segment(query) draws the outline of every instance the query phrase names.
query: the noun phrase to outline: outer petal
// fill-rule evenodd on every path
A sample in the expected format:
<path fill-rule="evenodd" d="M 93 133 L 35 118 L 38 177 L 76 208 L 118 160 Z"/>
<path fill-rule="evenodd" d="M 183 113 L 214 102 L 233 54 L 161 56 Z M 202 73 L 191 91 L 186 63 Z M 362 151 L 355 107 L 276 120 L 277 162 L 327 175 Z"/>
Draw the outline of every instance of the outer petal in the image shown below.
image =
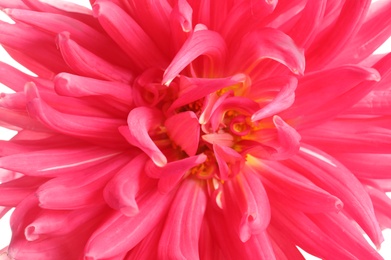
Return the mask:
<path fill-rule="evenodd" d="M 85 251 L 86 259 L 90 260 L 114 257 L 130 250 L 140 242 L 148 233 L 152 231 L 155 227 L 164 217 L 172 200 L 172 195 L 170 194 L 161 195 L 158 191 L 151 191 L 148 195 L 143 197 L 143 198 L 139 203 L 140 212 L 133 217 L 128 217 L 121 214 L 123 213 L 115 213 L 108 219 L 93 233 L 86 246 Z M 114 244 L 115 246 L 108 246 L 108 244 Z"/>
<path fill-rule="evenodd" d="M 147 34 L 127 13 L 114 3 L 107 1 L 100 1 L 93 6 L 94 13 L 105 30 L 111 37 L 128 55 L 139 68 L 144 69 L 152 67 L 164 68 L 166 64 L 166 59 Z"/>
<path fill-rule="evenodd" d="M 112 64 L 90 52 L 90 51 L 77 44 L 77 43 L 70 39 L 70 34 L 67 32 L 58 34 L 57 43 L 60 49 L 62 55 L 66 63 L 75 71 L 81 75 L 83 75 L 94 78 L 127 83 L 132 81 L 133 77 L 131 73 L 127 70 Z"/>
<path fill-rule="evenodd" d="M 295 163 L 291 167 L 300 170 L 304 175 L 318 186 L 340 198 L 344 204 L 344 208 L 351 216 L 364 230 L 372 240 L 376 246 L 379 246 L 383 240 L 382 234 L 374 214 L 373 206 L 369 197 L 363 188 L 362 184 L 355 178 L 353 174 L 337 161 L 328 155 L 312 147 L 303 145 L 298 156 L 295 157 L 291 160 Z"/>
<path fill-rule="evenodd" d="M 177 193 L 167 217 L 167 219 L 159 243 L 159 259 L 182 259 L 184 260 L 199 259 L 199 253 L 198 244 L 200 233 L 201 225 L 206 207 L 207 199 L 207 195 L 201 183 L 196 180 L 188 179 L 183 182 Z"/>

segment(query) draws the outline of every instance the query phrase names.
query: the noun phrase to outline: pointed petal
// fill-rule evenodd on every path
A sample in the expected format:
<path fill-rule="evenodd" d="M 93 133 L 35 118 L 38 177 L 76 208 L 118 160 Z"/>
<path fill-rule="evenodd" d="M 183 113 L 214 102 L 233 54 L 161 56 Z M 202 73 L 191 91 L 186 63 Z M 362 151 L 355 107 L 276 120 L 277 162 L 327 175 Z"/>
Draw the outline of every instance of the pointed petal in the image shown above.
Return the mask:
<path fill-rule="evenodd" d="M 199 144 L 200 131 L 200 127 L 197 116 L 191 111 L 186 111 L 188 112 L 183 112 L 172 116 L 167 119 L 164 124 L 167 130 L 167 133 L 171 140 L 183 150 L 187 153 L 188 156 L 192 156 L 196 154 Z"/>
<path fill-rule="evenodd" d="M 198 244 L 202 220 L 203 220 L 207 202 L 207 195 L 201 183 L 200 184 L 197 180 L 189 179 L 184 181 L 177 192 L 167 217 L 159 243 L 159 259 L 199 259 L 199 253 Z"/>
<path fill-rule="evenodd" d="M 112 257 L 128 251 L 135 247 L 148 233 L 152 231 L 155 227 L 164 217 L 168 209 L 173 196 L 170 194 L 161 195 L 157 190 L 145 196 L 139 203 L 139 213 L 132 217 L 123 216 L 122 213 L 115 213 L 94 232 L 88 242 L 85 248 L 85 255 L 86 259 L 93 260 Z M 107 247 L 107 244 L 114 244 L 117 246 L 111 247 Z"/>
<path fill-rule="evenodd" d="M 216 160 L 218 165 L 219 171 L 218 175 L 221 180 L 225 181 L 229 180 L 229 178 L 234 176 L 238 174 L 242 168 L 243 158 L 238 152 L 233 149 L 229 147 L 220 145 L 216 143 L 213 143 L 213 149 Z"/>
<path fill-rule="evenodd" d="M 120 133 L 124 136 L 129 143 L 139 148 L 145 152 L 153 161 L 156 165 L 160 166 L 164 166 L 167 162 L 167 158 L 165 156 L 156 145 L 151 138 L 149 131 L 154 129 L 160 126 L 162 120 L 162 116 L 161 112 L 155 109 L 144 107 L 139 107 L 134 109 L 129 113 L 127 121 L 129 126 L 119 128 Z"/>
<path fill-rule="evenodd" d="M 55 77 L 54 81 L 56 94 L 73 97 L 98 96 L 110 97 L 118 101 L 127 104 L 131 106 L 133 102 L 132 93 L 132 89 L 129 85 L 118 82 L 114 82 L 99 80 L 87 77 L 83 77 L 71 74 L 65 73 L 60 73 Z"/>
<path fill-rule="evenodd" d="M 169 85 L 174 78 L 184 69 L 192 62 L 198 57 L 202 55 L 206 55 L 210 59 L 211 65 L 208 73 L 216 77 L 220 76 L 221 72 L 221 68 L 225 66 L 224 65 L 227 49 L 223 38 L 217 33 L 213 31 L 204 28 L 200 28 L 196 26 L 195 30 L 189 37 L 182 47 L 178 52 L 170 64 L 165 71 L 163 77 L 162 84 Z"/>
<path fill-rule="evenodd" d="M 355 221 L 359 224 L 372 240 L 376 246 L 379 246 L 383 240 L 382 234 L 374 214 L 373 206 L 369 197 L 362 185 L 349 170 L 344 167 L 343 165 L 327 154 L 307 145 L 302 145 L 299 155 L 294 157 L 294 165 L 290 166 L 299 169 L 302 173 L 304 175 L 318 186 L 338 197 L 344 204 L 344 208 Z"/>
<path fill-rule="evenodd" d="M 32 177 L 28 176 L 24 176 L 17 179 L 6 182 L 0 184 L 0 205 L 10 207 L 14 207 L 18 205 L 21 201 L 31 194 L 35 192 L 35 191 L 40 185 L 47 180 L 43 178 Z"/>
<path fill-rule="evenodd" d="M 253 114 L 251 118 L 252 121 L 256 121 L 267 117 L 275 115 L 282 111 L 286 110 L 288 108 L 294 103 L 295 97 L 295 92 L 297 84 L 297 79 L 295 78 L 289 78 L 290 80 L 281 89 L 272 101 L 262 108 Z"/>
<path fill-rule="evenodd" d="M 114 3 L 106 1 L 100 1 L 93 5 L 94 14 L 98 19 L 100 23 L 105 30 L 111 37 L 128 55 L 139 68 L 144 69 L 152 67 L 164 68 L 166 64 L 166 59 L 145 31 L 122 9 Z"/>
<path fill-rule="evenodd" d="M 130 217 L 136 215 L 139 211 L 138 206 L 136 200 L 136 196 L 139 191 L 143 177 L 144 173 L 144 168 L 147 157 L 143 153 L 133 159 L 118 172 L 106 185 L 103 192 L 104 197 L 107 204 L 111 207 L 122 212 L 125 215 Z"/>
<path fill-rule="evenodd" d="M 90 52 L 90 51 L 79 45 L 74 41 L 70 39 L 70 34 L 67 32 L 63 32 L 58 35 L 57 39 L 57 43 L 59 47 L 64 60 L 71 68 L 79 74 L 82 75 L 94 78 L 107 80 L 112 81 L 117 81 L 125 83 L 129 83 L 134 79 L 131 72 L 125 69 L 112 64 Z"/>
<path fill-rule="evenodd" d="M 242 242 L 248 241 L 252 235 L 256 235 L 262 233 L 267 227 L 269 223 L 271 215 L 270 214 L 269 201 L 260 179 L 250 168 L 244 168 L 241 175 L 236 176 L 228 182 L 223 185 L 224 190 L 223 193 L 223 205 L 224 213 L 229 222 L 233 224 L 238 236 Z"/>
<path fill-rule="evenodd" d="M 229 61 L 230 67 L 229 71 L 237 71 L 238 69 L 250 73 L 263 59 L 272 59 L 286 66 L 295 74 L 301 75 L 304 73 L 305 63 L 304 51 L 298 48 L 290 37 L 279 30 L 271 28 L 263 28 L 248 34 L 248 35 L 243 38 L 242 42 L 231 61 Z"/>
<path fill-rule="evenodd" d="M 313 44 L 311 49 L 308 50 L 307 55 L 309 58 L 307 61 L 307 67 L 309 71 L 313 71 L 323 67 L 331 62 L 345 47 L 357 32 L 363 23 L 372 0 L 348 0 L 344 2 L 341 12 L 337 17 L 338 17 L 331 29 L 329 27 L 326 33 L 320 34 L 321 38 L 316 40 L 316 44 Z"/>

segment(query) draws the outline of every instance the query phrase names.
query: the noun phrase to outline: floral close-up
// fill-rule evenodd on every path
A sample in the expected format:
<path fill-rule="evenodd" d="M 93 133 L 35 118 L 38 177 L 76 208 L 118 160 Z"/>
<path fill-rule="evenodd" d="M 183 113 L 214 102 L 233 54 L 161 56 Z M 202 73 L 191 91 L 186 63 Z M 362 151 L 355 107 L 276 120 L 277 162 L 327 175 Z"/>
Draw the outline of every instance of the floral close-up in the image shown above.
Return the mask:
<path fill-rule="evenodd" d="M 0 0 L 0 7 L 14 22 L 0 22 L 0 43 L 10 56 L 34 74 L 29 75 L 5 63 L 0 63 L 0 82 L 13 91 L 0 94 L 0 126 L 17 132 L 11 139 L 0 141 L 0 218 L 14 208 L 10 221 L 12 236 L 9 246 L 0 250 L 0 259 L 80 260 L 163 259 L 173 260 L 212 259 L 305 259 L 303 251 L 323 259 L 384 259 L 378 252 L 384 239 L 381 231 L 391 227 L 391 201 L 386 193 L 391 191 L 391 53 L 373 54 L 391 35 L 391 1 L 345 0 L 90 0 L 91 8 L 59 0 Z"/>

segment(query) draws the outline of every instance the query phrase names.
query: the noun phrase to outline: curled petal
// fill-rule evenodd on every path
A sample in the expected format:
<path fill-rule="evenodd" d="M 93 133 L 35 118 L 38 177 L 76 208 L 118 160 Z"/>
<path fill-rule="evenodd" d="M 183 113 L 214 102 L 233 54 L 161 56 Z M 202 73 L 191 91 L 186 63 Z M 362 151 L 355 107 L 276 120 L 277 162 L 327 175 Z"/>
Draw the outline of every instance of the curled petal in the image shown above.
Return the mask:
<path fill-rule="evenodd" d="M 236 176 L 228 182 L 224 184 L 223 199 L 223 207 L 225 216 L 231 223 L 235 223 L 234 227 L 236 230 L 239 237 L 242 242 L 246 242 L 254 235 L 262 233 L 267 227 L 271 218 L 268 198 L 260 179 L 252 169 L 245 167 L 242 172 L 242 175 L 238 175 Z"/>
<path fill-rule="evenodd" d="M 214 142 L 213 147 L 214 155 L 215 155 L 219 170 L 219 174 L 218 175 L 221 180 L 226 181 L 231 177 L 234 176 L 239 173 L 241 168 L 242 168 L 243 158 L 240 154 L 233 149 L 229 147 L 220 145 Z"/>
<path fill-rule="evenodd" d="M 129 143 L 139 148 L 145 152 L 153 161 L 157 165 L 161 167 L 167 163 L 167 159 L 160 149 L 156 145 L 151 138 L 149 131 L 154 129 L 160 126 L 162 120 L 162 116 L 161 112 L 155 109 L 144 107 L 139 107 L 134 109 L 129 113 L 127 121 L 128 125 L 127 127 L 121 126 L 119 129 L 121 133 L 126 139 Z"/>
<path fill-rule="evenodd" d="M 207 202 L 207 195 L 202 184 L 195 180 L 190 179 L 183 182 L 177 192 L 169 212 L 167 218 L 159 243 L 159 259 L 199 259 L 199 254 L 198 243 L 200 234 L 201 224 L 203 220 Z"/>
<path fill-rule="evenodd" d="M 198 148 L 199 142 L 200 130 L 200 126 L 198 122 L 198 119 L 194 112 L 190 111 L 176 114 L 168 118 L 164 123 L 167 130 L 167 133 L 171 140 L 183 150 L 188 154 L 186 155 L 192 156 L 196 154 Z"/>
<path fill-rule="evenodd" d="M 253 114 L 251 118 L 252 121 L 256 121 L 267 117 L 272 116 L 288 108 L 294 103 L 296 86 L 297 86 L 297 79 L 291 77 L 289 81 L 284 85 L 272 101 L 262 108 Z"/>
<path fill-rule="evenodd" d="M 60 73 L 54 78 L 55 90 L 60 95 L 75 97 L 98 96 L 110 97 L 114 99 L 123 103 L 131 105 L 133 100 L 132 97 L 132 89 L 130 85 L 125 84 L 118 82 L 113 82 L 94 79 L 75 75 L 66 73 Z"/>
<path fill-rule="evenodd" d="M 305 63 L 304 51 L 298 48 L 290 37 L 279 30 L 271 28 L 262 28 L 262 29 L 252 32 L 243 38 L 241 45 L 231 61 L 228 63 L 232 66 L 231 70 L 236 69 L 237 71 L 239 63 L 239 69 L 248 73 L 252 71 L 258 64 L 260 62 L 265 59 L 272 59 L 286 66 L 295 74 L 301 75 L 304 73 Z"/>
<path fill-rule="evenodd" d="M 191 35 L 184 44 L 165 71 L 163 78 L 162 83 L 168 86 L 171 82 L 181 71 L 198 57 L 202 55 L 205 55 L 209 57 L 211 62 L 210 74 L 215 76 L 219 76 L 221 68 L 222 68 L 225 61 L 226 53 L 227 51 L 224 39 L 217 33 L 213 31 L 202 28 L 203 29 L 197 29 L 197 26 L 195 30 Z"/>
<path fill-rule="evenodd" d="M 144 166 L 147 158 L 143 153 L 133 159 L 118 172 L 107 184 L 104 189 L 103 193 L 105 200 L 109 206 L 117 210 L 121 211 L 124 215 L 129 216 L 133 216 L 137 214 L 139 210 L 136 200 L 136 196 L 140 189 L 140 186 L 142 186 L 142 178 L 144 171 Z"/>

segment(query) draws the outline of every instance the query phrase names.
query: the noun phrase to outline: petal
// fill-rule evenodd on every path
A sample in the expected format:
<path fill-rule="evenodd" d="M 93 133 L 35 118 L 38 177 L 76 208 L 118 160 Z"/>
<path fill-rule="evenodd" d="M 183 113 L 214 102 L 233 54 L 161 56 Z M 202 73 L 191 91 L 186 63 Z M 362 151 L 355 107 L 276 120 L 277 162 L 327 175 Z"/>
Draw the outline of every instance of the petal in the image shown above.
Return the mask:
<path fill-rule="evenodd" d="M 152 231 L 155 227 L 164 217 L 171 203 L 173 195 L 168 194 L 162 195 L 157 191 L 152 191 L 139 202 L 139 213 L 132 217 L 123 216 L 122 213 L 115 213 L 100 226 L 91 236 L 85 248 L 85 259 L 92 260 L 113 257 L 122 253 L 125 253 L 135 247 L 148 233 Z M 112 246 L 107 247 L 108 244 L 113 244 L 117 246 L 110 247 Z"/>
<path fill-rule="evenodd" d="M 62 32 L 69 32 L 75 42 L 97 55 L 108 61 L 125 66 L 129 66 L 129 60 L 125 54 L 120 49 L 115 47 L 112 41 L 97 30 L 89 25 L 79 20 L 69 16 L 56 13 L 35 12 L 35 11 L 12 9 L 6 9 L 5 11 L 13 20 L 22 22 L 36 28 L 50 33 L 54 36 Z M 106 52 L 108 48 L 110 48 L 110 52 Z"/>
<path fill-rule="evenodd" d="M 250 168 L 244 168 L 241 175 L 237 175 L 228 182 L 224 183 L 223 188 L 224 188 L 223 195 L 223 207 L 225 216 L 233 226 L 233 227 L 241 241 L 244 242 L 248 241 L 252 235 L 256 235 L 262 233 L 268 225 L 270 220 L 270 214 L 269 201 L 260 179 Z"/>
<path fill-rule="evenodd" d="M 203 71 L 209 71 L 208 73 L 214 77 L 220 76 L 221 72 L 221 67 L 223 69 L 227 50 L 225 43 L 222 37 L 216 32 L 203 28 L 199 25 L 189 37 L 165 71 L 163 77 L 162 84 L 169 85 L 174 78 L 184 69 L 199 56 L 206 55 L 210 60 L 211 65 L 209 69 L 203 68 Z"/>
<path fill-rule="evenodd" d="M 184 181 L 178 190 L 167 217 L 159 243 L 158 259 L 199 259 L 199 254 L 198 243 L 200 234 L 201 224 L 203 220 L 207 202 L 207 195 L 201 184 L 197 180 L 189 179 Z"/>
<path fill-rule="evenodd" d="M 28 176 L 24 176 L 17 179 L 6 182 L 0 184 L 0 203 L 2 206 L 13 207 L 17 206 L 21 201 L 31 194 L 35 192 L 35 191 L 40 185 L 46 181 L 46 179 Z"/>
<path fill-rule="evenodd" d="M 279 30 L 271 28 L 263 28 L 256 31 L 252 32 L 245 36 L 231 61 L 229 61 L 230 67 L 229 71 L 243 71 L 247 73 L 251 72 L 263 59 L 272 59 L 288 67 L 293 73 L 302 75 L 304 73 L 305 63 L 304 51 L 298 48 L 290 37 Z"/>
<path fill-rule="evenodd" d="M 191 78 L 180 75 L 180 89 L 178 94 L 178 98 L 173 102 L 169 109 L 171 111 L 185 105 L 191 104 L 191 103 L 203 98 L 210 94 L 226 87 L 228 87 L 238 83 L 238 82 L 233 79 L 233 77 L 227 78 Z"/>
<path fill-rule="evenodd" d="M 67 32 L 63 32 L 58 35 L 57 40 L 57 44 L 59 47 L 64 60 L 71 68 L 79 74 L 82 75 L 94 78 L 107 80 L 112 81 L 117 81 L 125 83 L 128 83 L 132 81 L 133 77 L 131 72 L 125 69 L 112 64 L 102 58 L 97 56 L 88 50 L 83 47 L 79 45 L 74 41 L 70 39 L 70 34 Z"/>
<path fill-rule="evenodd" d="M 200 126 L 198 122 L 198 119 L 194 112 L 190 111 L 186 111 L 172 116 L 167 119 L 164 124 L 167 130 L 167 133 L 171 140 L 183 150 L 187 153 L 187 155 L 191 156 L 195 155 L 198 149 L 199 144 L 200 130 Z"/>
<path fill-rule="evenodd" d="M 124 146 L 124 139 L 118 132 L 118 127 L 125 124 L 124 120 L 117 119 L 82 116 L 62 113 L 52 108 L 39 98 L 33 98 L 28 104 L 27 109 L 31 116 L 36 118 L 49 128 L 61 133 L 101 144 L 106 143 L 107 145 L 119 147 L 120 146 Z"/>
<path fill-rule="evenodd" d="M 55 45 L 54 37 L 29 26 L 18 23 L 19 24 L 14 24 L 0 23 L 0 42 L 11 56 L 17 61 L 31 71 L 41 77 L 50 79 L 56 74 L 60 72 L 69 72 L 70 69 L 63 60 Z M 34 52 L 30 51 L 34 48 Z"/>
<path fill-rule="evenodd" d="M 277 201 L 306 213 L 315 213 L 338 212 L 343 209 L 343 204 L 340 199 L 315 185 L 309 180 L 297 172 L 277 162 L 268 161 L 270 162 L 261 162 L 259 166 L 252 166 L 260 175 L 263 183 L 267 189 L 268 194 L 272 204 Z"/>
<path fill-rule="evenodd" d="M 156 46 L 154 42 L 150 39 L 148 35 L 127 13 L 114 3 L 106 1 L 100 1 L 92 6 L 94 14 L 98 19 L 100 23 L 105 30 L 111 37 L 128 55 L 139 68 L 144 69 L 152 67 L 163 68 L 166 66 L 166 60 L 162 53 Z"/>
<path fill-rule="evenodd" d="M 225 181 L 229 180 L 229 178 L 239 174 L 240 171 L 243 165 L 243 158 L 238 152 L 233 149 L 229 147 L 220 145 L 216 143 L 213 143 L 213 149 L 216 160 L 218 165 L 219 171 L 218 176 L 221 180 Z"/>
<path fill-rule="evenodd" d="M 360 28 L 363 23 L 372 0 L 348 0 L 344 2 L 341 12 L 337 17 L 337 19 L 333 25 L 324 33 L 319 34 L 320 36 L 307 52 L 307 58 L 308 56 L 307 65 L 308 71 L 313 71 L 323 67 L 331 62 L 347 45 Z"/>
<path fill-rule="evenodd" d="M 76 169 L 71 175 L 70 173 L 61 175 L 48 181 L 39 187 L 35 195 L 39 200 L 39 206 L 42 208 L 62 210 L 72 210 L 79 209 L 95 205 L 100 205 L 104 203 L 103 193 L 103 189 L 108 181 L 130 160 L 127 154 L 111 158 L 111 159 L 99 164 L 97 164 L 82 170 Z"/>
<path fill-rule="evenodd" d="M 344 208 L 353 219 L 359 224 L 372 240 L 376 246 L 379 246 L 383 240 L 382 234 L 374 214 L 373 206 L 369 197 L 362 185 L 348 169 L 347 169 L 340 163 L 330 156 L 310 146 L 302 144 L 299 154 L 292 159 L 295 165 L 290 165 L 299 171 L 318 186 L 338 197 L 344 204 Z"/>
<path fill-rule="evenodd" d="M 70 171 L 71 168 L 73 171 L 86 168 L 104 161 L 118 154 L 118 152 L 98 147 L 90 146 L 86 147 L 80 146 L 75 146 L 73 147 L 66 147 L 58 149 L 43 150 L 28 152 L 6 156 L 0 158 L 0 167 L 22 173 L 31 176 L 55 176 L 61 173 Z"/>
<path fill-rule="evenodd" d="M 103 192 L 104 197 L 107 204 L 111 207 L 122 212 L 125 215 L 130 217 L 136 215 L 139 211 L 139 209 L 136 200 L 136 195 L 138 194 L 143 181 L 144 168 L 147 157 L 143 153 L 133 159 L 126 165 L 116 173 L 116 174 L 106 185 Z"/>
<path fill-rule="evenodd" d="M 273 100 L 272 100 L 262 108 L 253 114 L 251 118 L 252 121 L 256 121 L 267 117 L 272 116 L 288 108 L 294 103 L 295 97 L 295 92 L 297 84 L 297 79 L 295 78 L 289 78 L 290 80 L 285 84 L 274 98 Z"/>
<path fill-rule="evenodd" d="M 120 133 L 124 136 L 129 143 L 139 148 L 145 152 L 153 161 L 157 165 L 161 167 L 167 163 L 167 159 L 165 156 L 156 145 L 151 138 L 149 131 L 159 127 L 162 120 L 162 116 L 161 112 L 155 109 L 146 107 L 139 107 L 134 109 L 129 113 L 127 121 L 129 126 L 119 128 Z"/>
<path fill-rule="evenodd" d="M 127 104 L 131 106 L 133 102 L 132 93 L 132 89 L 129 85 L 118 82 L 114 82 L 99 80 L 87 77 L 83 77 L 71 74 L 65 73 L 60 73 L 55 77 L 54 82 L 55 86 L 55 90 L 57 94 L 66 96 L 75 97 L 98 96 L 110 97 L 117 101 Z"/>
<path fill-rule="evenodd" d="M 205 154 L 201 154 L 189 157 L 179 160 L 167 163 L 165 166 L 161 167 L 156 165 L 152 163 L 146 165 L 146 174 L 153 178 L 159 178 L 159 182 L 158 187 L 160 192 L 164 194 L 171 191 L 181 180 L 186 174 L 188 174 L 189 170 L 205 162 L 207 158 Z"/>

